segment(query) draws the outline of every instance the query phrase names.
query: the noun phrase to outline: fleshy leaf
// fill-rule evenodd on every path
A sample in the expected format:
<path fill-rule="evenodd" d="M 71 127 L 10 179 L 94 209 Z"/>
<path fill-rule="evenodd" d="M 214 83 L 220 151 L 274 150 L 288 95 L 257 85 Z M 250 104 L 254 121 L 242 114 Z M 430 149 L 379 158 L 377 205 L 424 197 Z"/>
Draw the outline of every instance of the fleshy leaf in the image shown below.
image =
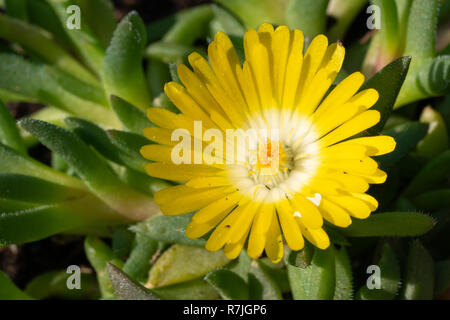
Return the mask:
<path fill-rule="evenodd" d="M 245 282 L 240 276 L 233 272 L 225 269 L 210 272 L 204 279 L 213 286 L 224 300 L 249 300 L 249 288 Z"/>
<path fill-rule="evenodd" d="M 358 292 L 356 297 L 360 300 L 392 300 L 395 298 L 400 285 L 401 278 L 400 271 L 400 267 L 396 256 L 394 251 L 391 246 L 387 243 L 385 243 L 382 250 L 381 257 L 376 265 L 378 265 L 380 269 L 380 281 L 381 289 L 369 289 L 365 284 Z"/>
<path fill-rule="evenodd" d="M 344 246 L 339 250 L 335 250 L 335 288 L 333 300 L 352 300 L 353 296 L 353 281 L 351 265 L 350 259 Z"/>
<path fill-rule="evenodd" d="M 144 128 L 150 127 L 154 126 L 148 119 L 143 112 L 119 97 L 111 96 L 111 105 L 116 114 L 123 124 L 128 130 L 137 134 L 142 134 Z"/>
<path fill-rule="evenodd" d="M 411 300 L 429 300 L 433 299 L 434 293 L 434 264 L 433 259 L 419 240 L 416 240 L 411 244 L 407 261 L 405 275 L 403 283 L 403 288 L 401 296 L 402 299 Z"/>
<path fill-rule="evenodd" d="M 426 60 L 421 64 L 410 71 L 400 92 L 394 108 L 399 108 L 412 102 L 427 98 L 441 96 L 449 93 L 450 89 L 450 55 L 444 55 L 434 58 L 430 58 Z"/>
<path fill-rule="evenodd" d="M 122 98 L 128 101 L 143 111 L 147 108 L 151 106 L 151 100 L 142 66 L 142 60 L 146 42 L 146 30 L 143 22 L 136 12 L 131 12 L 122 20 L 115 31 L 110 45 L 107 50 L 103 65 L 103 72 L 102 76 L 108 94 L 113 94 Z"/>
<path fill-rule="evenodd" d="M 213 252 L 208 251 L 205 249 L 175 244 L 165 251 L 156 262 L 150 271 L 147 287 L 160 287 L 192 280 L 201 276 L 205 275 L 211 271 L 221 267 L 231 262 L 225 256 L 223 251 Z"/>
<path fill-rule="evenodd" d="M 0 300 L 32 300 L 32 298 L 18 288 L 13 282 L 4 272 L 0 270 Z"/>
<path fill-rule="evenodd" d="M 340 229 L 343 234 L 349 237 L 366 237 L 389 236 L 416 236 L 424 234 L 433 228 L 435 224 L 434 219 L 430 216 L 415 212 L 387 212 L 383 213 L 372 214 L 369 218 L 363 220 L 353 219 L 352 224 L 348 227 L 344 229 Z"/>
<path fill-rule="evenodd" d="M 382 168 L 386 169 L 392 167 L 399 161 L 409 154 L 409 152 L 413 150 L 422 139 L 426 136 L 428 125 L 423 123 L 415 122 L 406 122 L 408 123 L 401 124 L 393 128 L 383 132 L 383 134 L 390 136 L 394 138 L 396 142 L 396 146 L 394 151 L 390 153 L 376 158 Z"/>
<path fill-rule="evenodd" d="M 417 195 L 422 192 L 430 190 L 439 186 L 439 184 L 444 182 L 450 174 L 450 150 L 445 152 L 430 160 L 419 172 L 413 179 L 406 189 L 405 188 L 404 194 L 408 196 L 413 196 Z"/>
<path fill-rule="evenodd" d="M 152 291 L 160 297 L 165 300 L 215 300 L 219 298 L 219 295 L 212 285 L 211 285 L 201 278 L 190 281 L 154 289 Z"/>
<path fill-rule="evenodd" d="M 27 119 L 21 121 L 21 126 L 37 138 L 45 145 L 54 152 L 58 153 L 77 173 L 83 180 L 89 188 L 95 194 L 118 212 L 130 219 L 137 220 L 141 220 L 149 217 L 159 212 L 159 209 L 150 197 L 129 188 L 123 183 L 119 179 L 102 159 L 80 139 L 73 133 L 59 127 L 37 120 Z"/>
<path fill-rule="evenodd" d="M 291 286 L 293 297 L 296 300 L 328 300 L 333 298 L 335 286 L 335 268 L 334 255 L 331 248 L 327 249 L 328 250 L 315 249 L 313 257 L 310 266 L 306 268 L 295 267 L 291 265 L 287 265 L 288 275 Z"/>
<path fill-rule="evenodd" d="M 82 300 L 93 300 L 99 298 L 99 294 L 95 276 L 92 274 L 80 272 L 80 289 L 71 290 L 67 286 L 67 280 L 72 275 L 65 270 L 58 270 L 56 271 L 51 271 L 37 276 L 30 281 L 26 286 L 25 293 L 37 300 L 48 299 L 55 299 Z"/>
<path fill-rule="evenodd" d="M 0 100 L 0 143 L 1 143 L 14 149 L 23 154 L 27 153 L 26 147 L 18 129 L 15 121 L 9 111 L 4 104 Z"/>
<path fill-rule="evenodd" d="M 280 289 L 278 285 L 268 272 L 261 266 L 261 262 L 257 260 L 252 261 L 248 276 L 248 282 L 250 294 L 249 297 L 254 300 L 282 300 L 282 294 Z"/>
<path fill-rule="evenodd" d="M 156 240 L 172 243 L 177 243 L 190 246 L 204 247 L 206 242 L 204 239 L 190 239 L 186 237 L 185 232 L 186 227 L 191 220 L 193 214 L 186 214 L 172 217 L 162 215 L 153 217 L 145 221 L 140 223 L 133 227 L 133 230 L 140 233 L 145 233 L 147 236 Z"/>
<path fill-rule="evenodd" d="M 114 293 L 122 300 L 160 300 L 159 297 L 143 286 L 136 281 L 127 276 L 127 275 L 113 264 L 108 262 L 107 265 L 107 269 L 108 275 L 114 289 Z"/>
<path fill-rule="evenodd" d="M 290 0 L 286 10 L 286 21 L 290 28 L 295 28 L 300 30 L 304 33 L 305 37 L 311 39 L 317 35 L 325 32 L 327 16 L 326 17 L 326 12 L 329 0 Z"/>
<path fill-rule="evenodd" d="M 425 123 L 429 123 L 429 127 L 428 132 L 426 137 L 420 141 L 417 147 L 419 154 L 424 156 L 433 157 L 447 150 L 449 146 L 449 139 L 447 130 L 445 122 L 441 114 L 432 108 L 428 106 L 422 112 L 420 117 L 420 121 Z"/>
<path fill-rule="evenodd" d="M 403 57 L 394 61 L 382 69 L 364 84 L 361 90 L 372 88 L 377 90 L 379 94 L 379 98 L 376 104 L 370 110 L 377 110 L 380 112 L 381 116 L 380 122 L 376 125 L 368 130 L 369 134 L 373 135 L 381 131 L 383 128 L 388 118 L 392 112 L 395 102 L 408 72 L 411 57 Z"/>

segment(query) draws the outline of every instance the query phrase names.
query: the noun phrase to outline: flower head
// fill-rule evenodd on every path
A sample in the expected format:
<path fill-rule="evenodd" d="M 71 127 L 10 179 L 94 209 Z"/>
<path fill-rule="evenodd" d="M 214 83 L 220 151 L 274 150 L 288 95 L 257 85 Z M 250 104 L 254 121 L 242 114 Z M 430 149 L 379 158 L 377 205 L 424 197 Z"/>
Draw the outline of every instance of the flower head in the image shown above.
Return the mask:
<path fill-rule="evenodd" d="M 158 127 L 145 129 L 145 136 L 158 144 L 147 145 L 141 151 L 144 157 L 155 162 L 146 165 L 147 172 L 152 176 L 184 183 L 159 191 L 154 197 L 165 215 L 176 215 L 195 212 L 185 234 L 192 239 L 210 233 L 206 248 L 213 251 L 223 249 L 228 259 L 236 258 L 247 243 L 247 254 L 255 259 L 265 251 L 272 262 L 282 259 L 284 241 L 293 250 L 303 249 L 305 239 L 323 250 L 331 244 L 323 228 L 324 220 L 339 227 L 349 227 L 352 218 L 365 219 L 378 207 L 377 200 L 365 193 L 371 184 L 384 183 L 386 174 L 371 157 L 391 152 L 395 147 L 395 141 L 389 136 L 353 137 L 378 123 L 380 119 L 379 111 L 369 109 L 378 101 L 378 92 L 372 88 L 358 92 L 364 81 L 364 76 L 358 72 L 349 75 L 328 93 L 344 61 L 345 50 L 341 43 L 328 44 L 327 38 L 322 35 L 315 37 L 303 55 L 304 39 L 301 31 L 282 26 L 275 29 L 269 24 L 263 24 L 256 30 L 247 31 L 244 38 L 245 62 L 241 63 L 230 39 L 222 32 L 217 33 L 208 50 L 209 62 L 197 53 L 190 54 L 189 61 L 193 71 L 184 65 L 178 65 L 178 74 L 183 85 L 173 82 L 166 84 L 165 93 L 182 113 L 176 114 L 163 109 L 153 108 L 148 109 L 148 117 Z"/>

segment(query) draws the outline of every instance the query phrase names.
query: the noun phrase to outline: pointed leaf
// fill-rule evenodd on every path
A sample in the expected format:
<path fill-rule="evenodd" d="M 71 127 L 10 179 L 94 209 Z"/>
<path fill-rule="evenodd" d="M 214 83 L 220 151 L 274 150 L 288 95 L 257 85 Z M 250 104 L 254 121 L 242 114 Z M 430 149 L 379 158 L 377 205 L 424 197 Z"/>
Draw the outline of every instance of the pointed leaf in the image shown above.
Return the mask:
<path fill-rule="evenodd" d="M 143 129 L 149 127 L 155 126 L 151 123 L 143 112 L 119 97 L 111 96 L 111 105 L 116 114 L 121 121 L 124 126 L 130 131 L 134 133 L 142 135 Z"/>
<path fill-rule="evenodd" d="M 395 298 L 400 285 L 401 278 L 400 271 L 400 267 L 396 256 L 394 251 L 391 246 L 385 242 L 381 256 L 377 264 L 380 269 L 381 276 L 380 281 L 381 289 L 369 289 L 365 284 L 358 292 L 356 297 L 360 300 L 392 300 Z"/>
<path fill-rule="evenodd" d="M 107 271 L 111 282 L 114 289 L 114 293 L 122 300 L 161 300 L 156 295 L 146 288 L 141 285 L 136 281 L 129 277 L 123 272 L 113 264 L 108 262 L 107 265 Z"/>
<path fill-rule="evenodd" d="M 142 220 L 158 212 L 158 208 L 151 198 L 130 189 L 115 176 L 113 172 L 103 160 L 79 138 L 73 133 L 61 128 L 38 120 L 27 119 L 21 121 L 21 126 L 37 138 L 45 145 L 54 152 L 58 153 L 77 173 L 83 180 L 91 191 L 104 201 L 112 208 L 119 212 L 130 219 Z"/>
<path fill-rule="evenodd" d="M 412 68 L 421 64 L 422 61 L 435 56 L 436 27 L 437 27 L 438 12 L 439 0 L 413 0 L 410 10 L 408 27 L 406 37 L 406 43 L 405 54 L 413 57 Z"/>
<path fill-rule="evenodd" d="M 26 147 L 23 141 L 15 121 L 11 114 L 4 104 L 0 100 L 0 143 L 1 143 L 12 148 L 23 154 L 27 153 Z"/>
<path fill-rule="evenodd" d="M 192 214 L 183 214 L 185 215 L 173 216 L 166 216 L 162 215 L 153 217 L 132 227 L 136 232 L 145 233 L 147 236 L 156 240 L 172 243 L 177 243 L 190 246 L 204 247 L 207 241 L 201 238 L 197 239 L 188 239 L 185 234 L 185 229 L 192 218 Z"/>
<path fill-rule="evenodd" d="M 13 282 L 4 272 L 0 270 L 0 300 L 32 300 L 32 298 L 18 288 Z"/>
<path fill-rule="evenodd" d="M 335 278 L 336 276 L 335 284 L 335 288 L 333 300 L 352 300 L 353 296 L 353 279 L 351 266 L 350 259 L 344 246 L 339 250 L 335 250 Z"/>
<path fill-rule="evenodd" d="M 334 255 L 331 248 L 327 249 L 328 250 L 315 249 L 312 261 L 310 266 L 306 268 L 295 267 L 291 265 L 287 265 L 288 275 L 292 290 L 293 298 L 296 300 L 328 300 L 333 298 L 335 285 L 335 268 Z"/>
<path fill-rule="evenodd" d="M 398 95 L 408 72 L 411 57 L 404 57 L 396 60 L 389 64 L 376 74 L 364 84 L 361 90 L 372 88 L 377 90 L 379 94 L 379 98 L 376 104 L 370 110 L 377 110 L 380 112 L 381 116 L 380 122 L 375 126 L 368 130 L 369 134 L 373 135 L 381 131 L 391 113 Z"/>
<path fill-rule="evenodd" d="M 327 16 L 326 12 L 329 0 L 290 0 L 286 10 L 286 20 L 290 28 L 295 28 L 300 30 L 304 33 L 305 37 L 309 38 L 310 40 L 317 35 L 325 32 Z"/>
<path fill-rule="evenodd" d="M 409 154 L 426 135 L 428 129 L 428 125 L 423 123 L 415 122 L 409 122 L 402 124 L 398 125 L 393 128 L 383 132 L 384 135 L 390 136 L 394 138 L 396 142 L 396 146 L 394 151 L 390 153 L 376 158 L 377 162 L 379 162 L 381 168 L 387 169 L 392 167 L 399 161 Z"/>
<path fill-rule="evenodd" d="M 434 264 L 433 259 L 419 240 L 415 240 L 410 247 L 406 268 L 406 272 L 403 283 L 403 288 L 401 298 L 407 300 L 429 300 L 433 299 L 434 293 Z"/>
<path fill-rule="evenodd" d="M 212 285 L 211 285 L 201 278 L 190 281 L 154 289 L 152 291 L 160 297 L 165 300 L 217 300 L 219 297 L 219 295 Z"/>
<path fill-rule="evenodd" d="M 450 174 L 450 150 L 447 151 L 432 159 L 425 165 L 413 179 L 406 189 L 405 188 L 404 194 L 408 196 L 413 196 L 417 195 L 422 192 L 430 190 L 439 186 L 439 184 L 444 182 Z"/>
<path fill-rule="evenodd" d="M 255 259 L 251 264 L 248 277 L 249 278 L 248 282 L 250 294 L 250 299 L 257 300 L 282 300 L 282 294 L 280 289 L 278 285 L 268 272 L 261 266 L 261 262 Z"/>
<path fill-rule="evenodd" d="M 131 12 L 122 20 L 115 31 L 104 60 L 102 77 L 108 94 L 113 94 L 122 98 L 128 101 L 143 111 L 147 108 L 151 106 L 151 100 L 142 66 L 142 60 L 146 42 L 146 31 L 142 20 L 136 12 Z"/>
<path fill-rule="evenodd" d="M 360 220 L 354 219 L 349 227 L 344 229 L 340 229 L 343 234 L 349 237 L 366 237 L 389 236 L 416 236 L 424 234 L 433 228 L 435 224 L 433 217 L 416 212 L 387 212 L 385 213 L 381 213 L 373 214 L 368 218 L 364 220 Z"/>
<path fill-rule="evenodd" d="M 247 285 L 243 279 L 239 276 L 233 272 L 228 270 L 223 269 L 210 272 L 204 279 L 213 286 L 224 300 L 249 300 L 249 289 Z"/>
<path fill-rule="evenodd" d="M 175 244 L 165 251 L 164 252 L 151 269 L 147 285 L 147 287 L 160 287 L 183 282 L 197 278 L 205 275 L 211 271 L 224 266 L 230 262 L 225 256 L 223 251 L 213 252 L 208 251 L 205 249 Z"/>

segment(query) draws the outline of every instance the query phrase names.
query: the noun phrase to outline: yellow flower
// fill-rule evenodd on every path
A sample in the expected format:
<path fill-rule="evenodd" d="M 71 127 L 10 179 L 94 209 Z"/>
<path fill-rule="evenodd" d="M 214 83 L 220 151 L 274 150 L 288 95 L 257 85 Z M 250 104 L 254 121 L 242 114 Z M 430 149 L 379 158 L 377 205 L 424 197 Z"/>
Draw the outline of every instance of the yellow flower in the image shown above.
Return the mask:
<path fill-rule="evenodd" d="M 282 259 L 284 241 L 293 251 L 304 248 L 304 238 L 320 249 L 325 249 L 331 244 L 323 227 L 323 219 L 339 227 L 349 227 L 352 218 L 365 219 L 377 208 L 377 200 L 365 193 L 371 184 L 384 183 L 386 174 L 371 157 L 389 153 L 395 148 L 395 141 L 387 136 L 350 138 L 377 124 L 380 119 L 379 111 L 369 109 L 378 101 L 378 92 L 372 88 L 358 92 L 364 81 L 364 76 L 358 72 L 351 74 L 341 82 L 325 97 L 344 61 L 345 50 L 341 43 L 329 44 L 324 34 L 315 37 L 303 56 L 304 37 L 301 31 L 282 26 L 275 29 L 269 24 L 263 24 L 256 30 L 247 31 L 244 38 L 245 61 L 242 66 L 230 39 L 220 31 L 208 48 L 209 62 L 195 52 L 188 57 L 193 71 L 184 65 L 178 65 L 178 74 L 183 86 L 175 82 L 166 83 L 165 93 L 182 113 L 176 114 L 163 109 L 153 108 L 148 109 L 148 117 L 158 127 L 145 129 L 146 137 L 157 144 L 145 146 L 141 151 L 144 157 L 155 162 L 147 165 L 146 170 L 151 176 L 184 183 L 159 191 L 154 198 L 165 215 L 176 215 L 196 212 L 186 230 L 186 235 L 191 238 L 199 238 L 212 231 L 206 244 L 208 250 L 215 251 L 223 248 L 227 258 L 236 259 L 246 243 L 249 257 L 258 258 L 264 251 L 274 263 Z M 234 163 L 218 149 L 231 141 L 228 135 L 219 142 L 220 132 L 224 134 L 231 130 L 277 130 L 277 139 L 258 135 L 259 143 L 256 150 L 245 144 L 251 151 Z M 172 133 L 181 128 L 193 137 L 188 152 L 181 148 L 178 140 L 172 141 Z M 173 156 L 181 151 L 187 163 L 175 164 Z M 200 134 L 215 128 L 215 139 Z M 242 156 L 242 151 L 237 151 L 237 157 Z M 199 145 L 204 155 L 199 155 Z"/>

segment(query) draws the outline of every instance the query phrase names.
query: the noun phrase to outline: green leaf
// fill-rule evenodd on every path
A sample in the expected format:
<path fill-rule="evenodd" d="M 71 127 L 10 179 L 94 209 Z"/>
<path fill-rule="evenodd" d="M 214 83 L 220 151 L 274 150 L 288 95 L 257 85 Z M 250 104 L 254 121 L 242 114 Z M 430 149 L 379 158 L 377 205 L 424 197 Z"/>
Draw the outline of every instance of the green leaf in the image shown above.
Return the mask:
<path fill-rule="evenodd" d="M 142 66 L 142 60 L 146 42 L 146 32 L 144 24 L 139 16 L 136 12 L 131 12 L 122 20 L 115 31 L 104 60 L 102 77 L 108 94 L 113 94 L 122 98 L 128 101 L 143 111 L 151 105 L 151 100 Z"/>
<path fill-rule="evenodd" d="M 141 135 L 136 134 L 128 132 L 116 130 L 108 130 L 107 133 L 110 140 L 115 147 L 134 158 L 136 163 L 134 168 L 138 171 L 143 171 L 145 165 L 148 161 L 143 158 L 140 152 L 141 148 L 149 143 L 149 141 Z"/>
<path fill-rule="evenodd" d="M 27 154 L 27 150 L 23 140 L 18 129 L 15 121 L 11 114 L 4 104 L 0 100 L 0 143 L 1 143 L 12 148 L 23 154 Z"/>
<path fill-rule="evenodd" d="M 280 289 L 282 293 L 286 293 L 291 291 L 290 285 L 286 269 L 284 263 L 279 263 L 275 264 L 271 262 L 268 258 L 259 259 L 260 267 L 273 279 Z"/>
<path fill-rule="evenodd" d="M 249 288 L 243 279 L 235 273 L 225 269 L 220 270 L 216 270 L 209 273 L 204 279 L 213 286 L 224 300 L 249 300 Z"/>
<path fill-rule="evenodd" d="M 104 242 L 100 239 L 92 236 L 88 236 L 85 240 L 84 245 L 86 255 L 90 263 L 94 269 L 96 273 L 101 295 L 103 299 L 109 299 L 114 298 L 114 294 L 113 287 L 108 277 L 107 270 L 107 263 L 112 262 L 118 266 L 122 266 L 123 262 L 120 260 L 115 258 L 111 248 Z"/>
<path fill-rule="evenodd" d="M 440 190 L 435 190 L 423 193 L 412 200 L 415 206 L 423 210 L 430 211 L 446 208 L 450 207 L 450 189 L 438 189 Z"/>
<path fill-rule="evenodd" d="M 114 293 L 122 300 L 160 300 L 158 296 L 157 296 L 149 290 L 141 285 L 136 281 L 129 277 L 112 263 L 107 263 L 107 271 L 111 282 L 114 289 Z"/>
<path fill-rule="evenodd" d="M 447 150 L 449 146 L 449 139 L 445 122 L 441 115 L 437 111 L 432 108 L 428 106 L 422 112 L 420 117 L 420 121 L 425 123 L 429 123 L 429 127 L 427 135 L 423 140 L 421 140 L 417 147 L 419 155 L 433 157 Z"/>
<path fill-rule="evenodd" d="M 55 299 L 82 300 L 93 300 L 99 298 L 99 294 L 96 280 L 94 274 L 84 273 L 81 270 L 80 277 L 80 289 L 73 289 L 75 290 L 68 289 L 67 284 L 68 278 L 72 275 L 64 270 L 58 270 L 56 271 L 51 271 L 37 276 L 30 281 L 26 286 L 25 293 L 34 298 L 39 300 L 52 298 Z"/>
<path fill-rule="evenodd" d="M 215 300 L 219 299 L 219 295 L 215 289 L 211 285 L 201 278 L 194 280 L 173 285 L 153 289 L 152 291 L 160 297 L 165 300 Z"/>
<path fill-rule="evenodd" d="M 103 160 L 79 138 L 73 133 L 59 127 L 37 120 L 31 119 L 21 120 L 21 126 L 37 138 L 45 145 L 54 152 L 58 154 L 72 167 L 83 180 L 91 191 L 111 207 L 129 219 L 140 220 L 144 219 L 158 212 L 158 208 L 151 198 L 135 191 L 130 189 L 115 176 L 113 172 Z"/>
<path fill-rule="evenodd" d="M 401 298 L 407 300 L 429 300 L 433 299 L 434 293 L 434 264 L 433 259 L 419 240 L 416 240 L 411 244 L 406 266 L 406 271 L 403 283 L 403 288 Z"/>
<path fill-rule="evenodd" d="M 330 248 L 326 250 L 315 249 L 312 261 L 310 266 L 306 268 L 295 267 L 291 265 L 287 265 L 288 275 L 292 290 L 292 295 L 295 300 L 328 300 L 333 298 L 335 286 L 335 266 L 333 250 L 334 249 Z"/>
<path fill-rule="evenodd" d="M 196 6 L 192 8 L 178 12 L 175 16 L 175 22 L 165 34 L 162 41 L 167 43 L 171 43 L 189 46 L 193 45 L 196 40 L 207 35 L 208 25 L 213 17 L 212 9 L 210 5 L 203 5 L 199 6 Z"/>
<path fill-rule="evenodd" d="M 356 0 L 350 1 L 344 0 L 330 1 L 327 11 L 328 14 L 337 20 L 337 21 L 328 32 L 329 39 L 333 41 L 342 40 L 351 24 L 354 20 L 358 14 L 366 4 L 368 0 Z"/>
<path fill-rule="evenodd" d="M 380 281 L 381 289 L 369 289 L 365 284 L 358 292 L 356 297 L 360 300 L 391 300 L 395 299 L 398 290 L 400 285 L 401 278 L 400 271 L 400 267 L 396 256 L 394 251 L 391 246 L 387 243 L 385 243 L 382 250 L 381 257 L 376 264 L 380 269 Z"/>
<path fill-rule="evenodd" d="M 139 280 L 147 277 L 154 256 L 159 254 L 157 250 L 158 250 L 158 241 L 155 240 L 147 236 L 146 232 L 141 232 L 139 228 L 133 228 L 132 230 L 136 233 L 135 240 L 135 244 L 122 270 L 131 277 Z"/>
<path fill-rule="evenodd" d="M 52 169 L 37 161 L 27 156 L 25 156 L 10 148 L 1 144 L 0 145 L 0 173 L 21 174 L 41 179 L 72 188 L 83 190 L 87 190 L 86 186 L 78 179 Z"/>
<path fill-rule="evenodd" d="M 214 14 L 214 19 L 211 23 L 212 35 L 220 31 L 225 33 L 229 36 L 234 36 L 243 37 L 245 32 L 245 28 L 244 27 L 239 20 L 238 20 L 231 14 L 226 10 L 221 7 L 216 5 L 212 5 L 212 9 Z"/>
<path fill-rule="evenodd" d="M 405 190 L 404 194 L 408 196 L 414 196 L 418 194 L 435 188 L 439 186 L 439 184 L 444 182 L 450 174 L 450 150 L 445 152 L 430 160 L 419 172 L 412 180 L 411 182 Z"/>
<path fill-rule="evenodd" d="M 386 169 L 392 167 L 406 156 L 416 147 L 420 140 L 421 140 L 426 136 L 428 128 L 427 124 L 416 122 L 409 122 L 402 124 L 398 125 L 391 129 L 381 133 L 385 134 L 394 138 L 396 142 L 396 146 L 394 151 L 390 153 L 376 158 L 382 168 Z"/>
<path fill-rule="evenodd" d="M 204 247 L 206 242 L 203 238 L 195 239 L 188 239 L 185 234 L 185 229 L 192 218 L 192 214 L 183 214 L 185 215 L 173 216 L 166 216 L 162 215 L 153 217 L 132 227 L 136 232 L 145 233 L 147 236 L 156 240 L 172 243 L 177 243 L 189 246 Z"/>
<path fill-rule="evenodd" d="M 247 29 L 252 28 L 256 28 L 263 22 L 271 23 L 281 25 L 286 23 L 286 18 L 285 18 L 287 7 L 289 0 L 282 0 L 278 1 L 268 0 L 249 0 L 245 1 L 237 0 L 215 0 L 215 1 L 231 11 L 244 22 Z"/>
<path fill-rule="evenodd" d="M 109 134 L 95 124 L 83 119 L 77 118 L 69 117 L 65 119 L 66 126 L 86 143 L 86 144 L 91 145 L 104 157 L 114 162 L 141 172 L 145 174 L 144 165 L 147 163 L 141 155 L 136 152 L 131 154 L 118 148 L 111 140 Z M 138 150 L 142 145 L 138 148 L 135 149 Z"/>
<path fill-rule="evenodd" d="M 252 260 L 246 253 L 244 249 L 240 254 L 238 258 L 239 259 L 234 260 L 228 264 L 225 268 L 228 270 L 232 271 L 241 277 L 246 282 L 248 282 L 248 275 L 250 268 Z"/>
<path fill-rule="evenodd" d="M 439 298 L 445 294 L 448 290 L 450 287 L 450 260 L 443 260 L 445 261 L 440 261 L 435 263 L 435 295 L 434 293 L 435 298 Z"/>
<path fill-rule="evenodd" d="M 18 288 L 9 278 L 4 272 L 0 270 L 0 300 L 32 300 L 32 298 Z"/>
<path fill-rule="evenodd" d="M 411 57 L 404 57 L 396 60 L 389 64 L 376 74 L 364 84 L 361 90 L 372 88 L 377 90 L 379 94 L 379 98 L 376 104 L 370 110 L 377 110 L 380 112 L 381 116 L 380 122 L 376 125 L 368 130 L 370 135 L 374 135 L 382 130 L 391 113 L 400 90 L 408 72 Z"/>
<path fill-rule="evenodd" d="M 84 197 L 56 204 L 44 205 L 39 205 L 9 200 L 0 199 L 0 247 L 12 244 L 18 244 L 31 242 L 40 240 L 59 233 L 69 231 L 91 227 L 108 226 L 125 223 L 124 219 L 97 199 L 91 196 Z"/>
<path fill-rule="evenodd" d="M 395 108 L 399 108 L 412 102 L 427 98 L 440 96 L 448 94 L 450 90 L 450 55 L 444 55 L 434 58 L 430 58 L 426 60 L 420 65 L 411 70 L 407 77 L 398 97 Z"/>
<path fill-rule="evenodd" d="M 5 0 L 4 2 L 5 10 L 8 15 L 22 20 L 27 21 L 28 16 L 27 11 L 27 0 Z"/>
<path fill-rule="evenodd" d="M 95 36 L 100 40 L 102 44 L 106 47 L 108 46 L 112 37 L 114 31 L 117 25 L 112 2 L 109 0 L 76 0 L 83 14 L 83 18 L 87 20 L 87 23 Z"/>
<path fill-rule="evenodd" d="M 326 12 L 329 0 L 290 0 L 286 10 L 286 21 L 290 28 L 295 28 L 300 30 L 304 33 L 305 37 L 310 39 L 310 40 L 318 34 L 325 33 L 327 16 Z"/>
<path fill-rule="evenodd" d="M 75 189 L 70 188 L 37 178 L 29 176 L 17 174 L 0 173 L 0 198 L 35 203 L 54 203 L 61 202 L 82 196 L 85 192 Z"/>
<path fill-rule="evenodd" d="M 129 230 L 128 230 L 127 226 L 120 226 L 115 228 L 112 235 L 112 249 L 115 257 L 119 259 L 123 258 L 129 255 L 131 251 L 134 238 L 134 234 Z"/>
<path fill-rule="evenodd" d="M 433 228 L 435 224 L 434 219 L 430 216 L 415 212 L 388 212 L 373 214 L 368 218 L 363 220 L 353 219 L 352 224 L 348 227 L 344 229 L 340 229 L 342 233 L 348 237 L 367 237 L 390 236 L 416 236 L 424 234 Z"/>
<path fill-rule="evenodd" d="M 126 129 L 137 134 L 142 134 L 144 128 L 155 126 L 151 123 L 143 112 L 119 97 L 111 96 L 111 105 L 116 114 Z"/>
<path fill-rule="evenodd" d="M 33 53 L 38 55 L 48 62 L 67 72 L 72 75 L 90 82 L 91 83 L 98 83 L 95 77 L 73 58 L 66 51 L 53 41 L 49 35 L 38 28 L 23 21 L 0 14 L 0 37 L 11 42 L 20 44 L 24 46 L 26 50 L 29 50 Z"/>
<path fill-rule="evenodd" d="M 260 261 L 254 260 L 251 264 L 248 276 L 249 295 L 250 299 L 255 300 L 282 300 L 282 294 L 280 289 L 278 285 L 272 277 L 262 265 Z"/>
<path fill-rule="evenodd" d="M 48 0 L 47 2 L 52 8 L 56 14 L 67 35 L 76 48 L 77 53 L 81 56 L 84 62 L 89 66 L 91 70 L 98 74 L 100 72 L 105 54 L 105 48 L 99 39 L 98 40 L 89 26 L 87 19 L 81 18 L 81 29 L 70 29 L 66 28 L 68 17 L 67 8 L 72 5 L 78 5 L 74 0 Z"/>
<path fill-rule="evenodd" d="M 335 250 L 335 287 L 333 300 L 352 300 L 353 296 L 353 279 L 350 259 L 344 246 L 339 250 Z"/>
<path fill-rule="evenodd" d="M 378 6 L 381 10 L 381 30 L 378 30 L 377 36 L 381 38 L 381 42 L 383 45 L 383 49 L 387 51 L 390 56 L 394 56 L 398 51 L 399 41 L 399 24 L 397 11 L 397 7 L 395 1 L 389 0 L 371 0 L 372 3 Z"/>
<path fill-rule="evenodd" d="M 205 275 L 211 271 L 224 266 L 230 262 L 225 256 L 222 251 L 214 252 L 207 251 L 206 249 L 176 244 L 165 251 L 156 262 L 150 271 L 147 287 L 160 287 L 192 280 Z"/>
<path fill-rule="evenodd" d="M 187 60 L 188 55 L 195 51 L 205 56 L 205 52 L 198 48 L 191 46 L 177 43 L 160 41 L 153 43 L 146 48 L 145 55 L 147 58 L 159 60 L 167 64 L 170 63 L 182 63 Z"/>
<path fill-rule="evenodd" d="M 18 55 L 10 54 L 0 53 L 0 89 L 12 94 L 17 98 L 13 100 L 28 102 L 38 102 L 57 107 L 73 114 L 105 125 L 109 127 L 117 127 L 118 121 L 110 110 L 99 104 L 85 99 L 88 94 L 91 99 L 94 96 L 98 97 L 98 92 L 95 93 L 96 89 L 90 87 L 82 82 L 75 79 L 68 79 L 69 75 L 65 75 L 65 81 L 62 80 L 61 74 L 57 70 L 50 66 L 28 61 Z M 71 86 L 73 91 L 69 92 L 65 89 Z M 84 97 L 80 97 L 75 95 L 83 93 Z"/>
<path fill-rule="evenodd" d="M 285 256 L 285 260 L 286 264 L 291 265 L 295 267 L 306 268 L 310 266 L 311 265 L 311 261 L 314 253 L 314 247 L 310 244 L 305 242 L 305 246 L 302 250 L 298 251 L 291 251 L 286 255 Z"/>
<path fill-rule="evenodd" d="M 425 59 L 434 57 L 435 55 L 436 30 L 437 24 L 439 0 L 414 0 L 410 10 L 408 27 L 406 35 L 406 43 L 405 54 L 413 57 L 412 68 L 420 65 Z"/>

